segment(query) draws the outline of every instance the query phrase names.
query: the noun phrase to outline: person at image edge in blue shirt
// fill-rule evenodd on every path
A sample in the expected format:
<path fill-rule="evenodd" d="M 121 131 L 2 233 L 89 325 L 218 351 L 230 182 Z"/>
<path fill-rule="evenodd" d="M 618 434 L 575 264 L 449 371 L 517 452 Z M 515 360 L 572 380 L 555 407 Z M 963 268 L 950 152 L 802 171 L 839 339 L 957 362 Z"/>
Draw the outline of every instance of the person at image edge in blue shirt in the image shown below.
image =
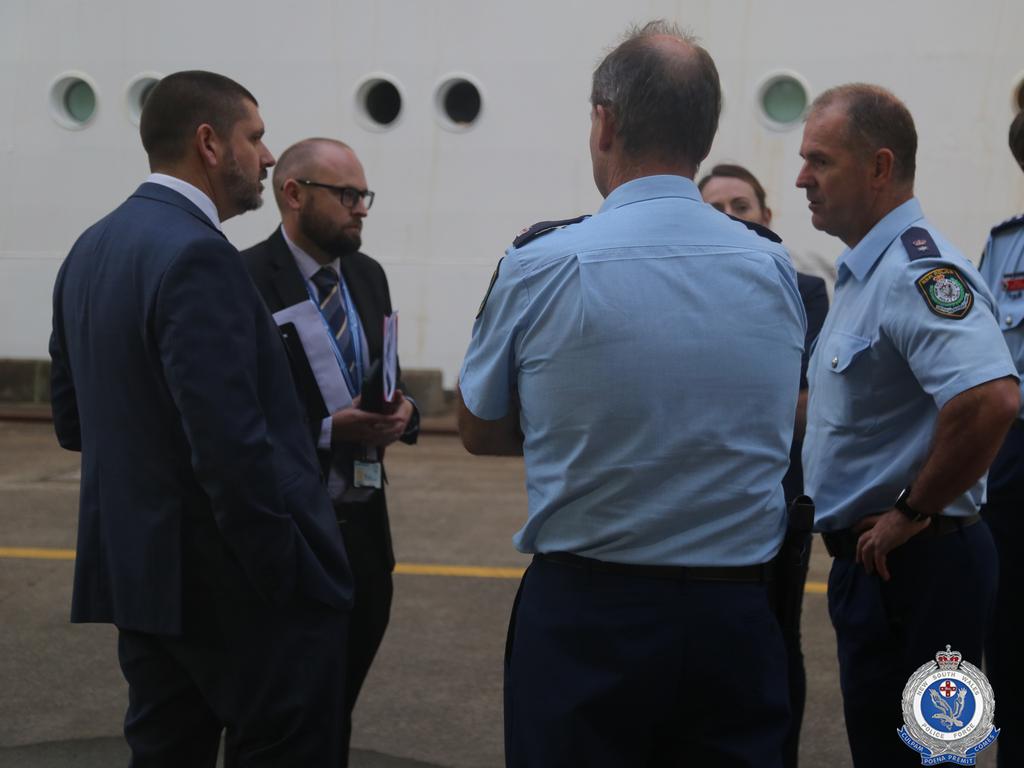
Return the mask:
<path fill-rule="evenodd" d="M 985 474 L 1020 406 L 1017 373 L 994 317 L 995 303 L 975 268 L 925 218 L 913 191 L 917 137 L 911 114 L 893 94 L 876 86 L 857 84 L 833 88 L 815 99 L 807 117 L 800 154 L 805 159 L 795 185 L 806 190 L 813 225 L 845 242 L 847 249 L 839 256 L 834 300 L 810 360 L 808 420 L 803 453 L 806 492 L 816 500 L 816 526 L 834 558 L 828 585 L 828 606 L 836 634 L 847 733 L 856 768 L 919 764 L 919 758 L 896 734 L 903 725 L 902 692 L 910 676 L 950 643 L 969 662 L 981 664 L 983 637 L 996 582 L 996 554 L 988 528 L 977 523 Z"/>
<path fill-rule="evenodd" d="M 513 543 L 533 555 L 510 619 L 505 681 L 506 761 L 508 766 L 692 764 L 778 767 L 789 720 L 785 652 L 765 585 L 787 525 L 782 487 L 793 431 L 806 322 L 792 265 L 784 248 L 703 203 L 692 177 L 711 147 L 722 102 L 717 71 L 708 53 L 672 25 L 655 21 L 632 34 L 597 67 L 593 83 L 590 145 L 595 182 L 606 201 L 592 218 L 539 224 L 520 235 L 500 263 L 475 325 L 460 377 L 459 423 L 463 442 L 472 453 L 525 455 L 528 517 Z"/>
<path fill-rule="evenodd" d="M 1020 654 L 1021 616 L 1016 600 L 1021 598 L 1024 575 L 1024 562 L 1019 556 L 1019 543 L 1024 535 L 1024 410 L 1023 406 L 989 472 L 986 504 L 981 508 L 981 515 L 990 528 L 999 554 L 999 582 L 992 628 L 985 648 L 986 673 L 994 689 L 999 720 L 998 767 L 1009 768 L 1024 765 L 1024 703 L 1019 695 L 1024 688 L 1024 659 Z M 979 271 L 994 294 L 998 307 L 997 316 L 1006 342 L 1019 371 L 1024 371 L 1024 214 L 1004 222 L 993 229 L 986 245 Z M 1020 112 L 1012 123 L 1009 133 L 1010 148 L 1018 164 L 1024 171 L 1024 112 Z"/>

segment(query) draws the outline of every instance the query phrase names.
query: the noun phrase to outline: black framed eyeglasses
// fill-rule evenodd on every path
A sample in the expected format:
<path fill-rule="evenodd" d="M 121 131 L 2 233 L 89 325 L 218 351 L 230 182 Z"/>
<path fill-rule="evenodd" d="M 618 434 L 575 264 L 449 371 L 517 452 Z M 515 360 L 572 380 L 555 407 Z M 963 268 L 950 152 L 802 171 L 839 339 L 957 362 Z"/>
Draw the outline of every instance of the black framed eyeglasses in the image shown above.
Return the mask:
<path fill-rule="evenodd" d="M 343 186 L 339 186 L 318 182 L 306 179 L 296 179 L 297 182 L 304 185 L 322 188 L 329 190 L 337 194 L 342 204 L 349 209 L 353 209 L 358 205 L 360 200 L 363 200 L 367 210 L 370 209 L 374 201 L 375 193 L 368 190 L 361 190 L 353 187 Z"/>

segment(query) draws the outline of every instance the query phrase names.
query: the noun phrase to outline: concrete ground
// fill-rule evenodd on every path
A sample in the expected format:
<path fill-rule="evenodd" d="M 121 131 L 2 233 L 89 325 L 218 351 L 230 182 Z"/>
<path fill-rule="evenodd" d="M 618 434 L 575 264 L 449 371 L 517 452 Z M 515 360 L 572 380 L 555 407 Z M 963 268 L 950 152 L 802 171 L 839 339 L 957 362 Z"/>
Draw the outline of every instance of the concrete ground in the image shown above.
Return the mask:
<path fill-rule="evenodd" d="M 524 518 L 525 498 L 521 460 L 470 457 L 451 435 L 424 435 L 419 446 L 389 448 L 389 499 L 398 566 L 391 625 L 355 712 L 353 768 L 411 768 L 415 766 L 488 767 L 502 765 L 501 668 L 507 618 L 518 582 L 510 570 L 524 567 L 527 559 L 513 549 L 509 540 Z M 127 692 L 116 661 L 115 630 L 105 625 L 70 625 L 68 619 L 76 522 L 78 456 L 58 449 L 48 424 L 0 422 L 0 767 L 125 766 L 129 752 L 119 736 Z M 834 641 L 822 587 L 829 562 L 817 541 L 810 574 L 811 587 L 804 604 L 804 633 L 809 689 L 801 752 L 803 766 L 850 766 L 838 688 Z M 480 566 L 469 571 L 435 566 Z"/>

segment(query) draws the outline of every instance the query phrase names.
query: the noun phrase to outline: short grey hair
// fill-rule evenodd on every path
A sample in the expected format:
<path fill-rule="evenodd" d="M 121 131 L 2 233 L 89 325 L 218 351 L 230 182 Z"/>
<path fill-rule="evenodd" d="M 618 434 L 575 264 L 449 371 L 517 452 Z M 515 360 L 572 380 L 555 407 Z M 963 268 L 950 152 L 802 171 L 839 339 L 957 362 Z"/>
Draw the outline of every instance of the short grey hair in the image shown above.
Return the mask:
<path fill-rule="evenodd" d="M 880 86 L 862 83 L 853 83 L 833 87 L 820 94 L 811 105 L 808 115 L 834 105 L 842 107 L 846 115 L 845 138 L 864 154 L 872 154 L 880 149 L 889 149 L 894 155 L 894 177 L 897 181 L 913 182 L 916 170 L 916 155 L 918 139 L 913 119 L 907 107 L 890 91 Z"/>
<path fill-rule="evenodd" d="M 622 140 L 625 153 L 630 156 L 699 165 L 709 152 L 717 129 L 722 101 L 719 77 L 713 59 L 694 37 L 673 23 L 657 20 L 630 30 L 623 41 L 605 57 L 594 72 L 590 104 L 604 106 L 613 116 L 617 133 Z M 675 38 L 691 49 L 690 55 L 681 55 L 658 44 L 654 38 L 660 36 Z"/>

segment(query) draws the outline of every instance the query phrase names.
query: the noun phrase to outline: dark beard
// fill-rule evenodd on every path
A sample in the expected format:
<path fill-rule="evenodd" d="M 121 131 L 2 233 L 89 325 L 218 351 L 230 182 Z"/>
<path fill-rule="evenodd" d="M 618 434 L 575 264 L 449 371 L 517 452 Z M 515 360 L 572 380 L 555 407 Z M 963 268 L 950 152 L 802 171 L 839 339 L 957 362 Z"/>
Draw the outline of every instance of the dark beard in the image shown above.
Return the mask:
<path fill-rule="evenodd" d="M 225 190 L 232 203 L 242 212 L 259 209 L 263 202 L 259 179 L 252 181 L 246 178 L 233 153 L 225 155 Z"/>
<path fill-rule="evenodd" d="M 306 206 L 300 209 L 298 218 L 300 230 L 321 249 L 335 257 L 341 257 L 358 251 L 361 246 L 361 238 L 359 234 L 351 234 L 343 230 L 335 228 L 329 220 L 317 214 L 312 206 Z"/>

